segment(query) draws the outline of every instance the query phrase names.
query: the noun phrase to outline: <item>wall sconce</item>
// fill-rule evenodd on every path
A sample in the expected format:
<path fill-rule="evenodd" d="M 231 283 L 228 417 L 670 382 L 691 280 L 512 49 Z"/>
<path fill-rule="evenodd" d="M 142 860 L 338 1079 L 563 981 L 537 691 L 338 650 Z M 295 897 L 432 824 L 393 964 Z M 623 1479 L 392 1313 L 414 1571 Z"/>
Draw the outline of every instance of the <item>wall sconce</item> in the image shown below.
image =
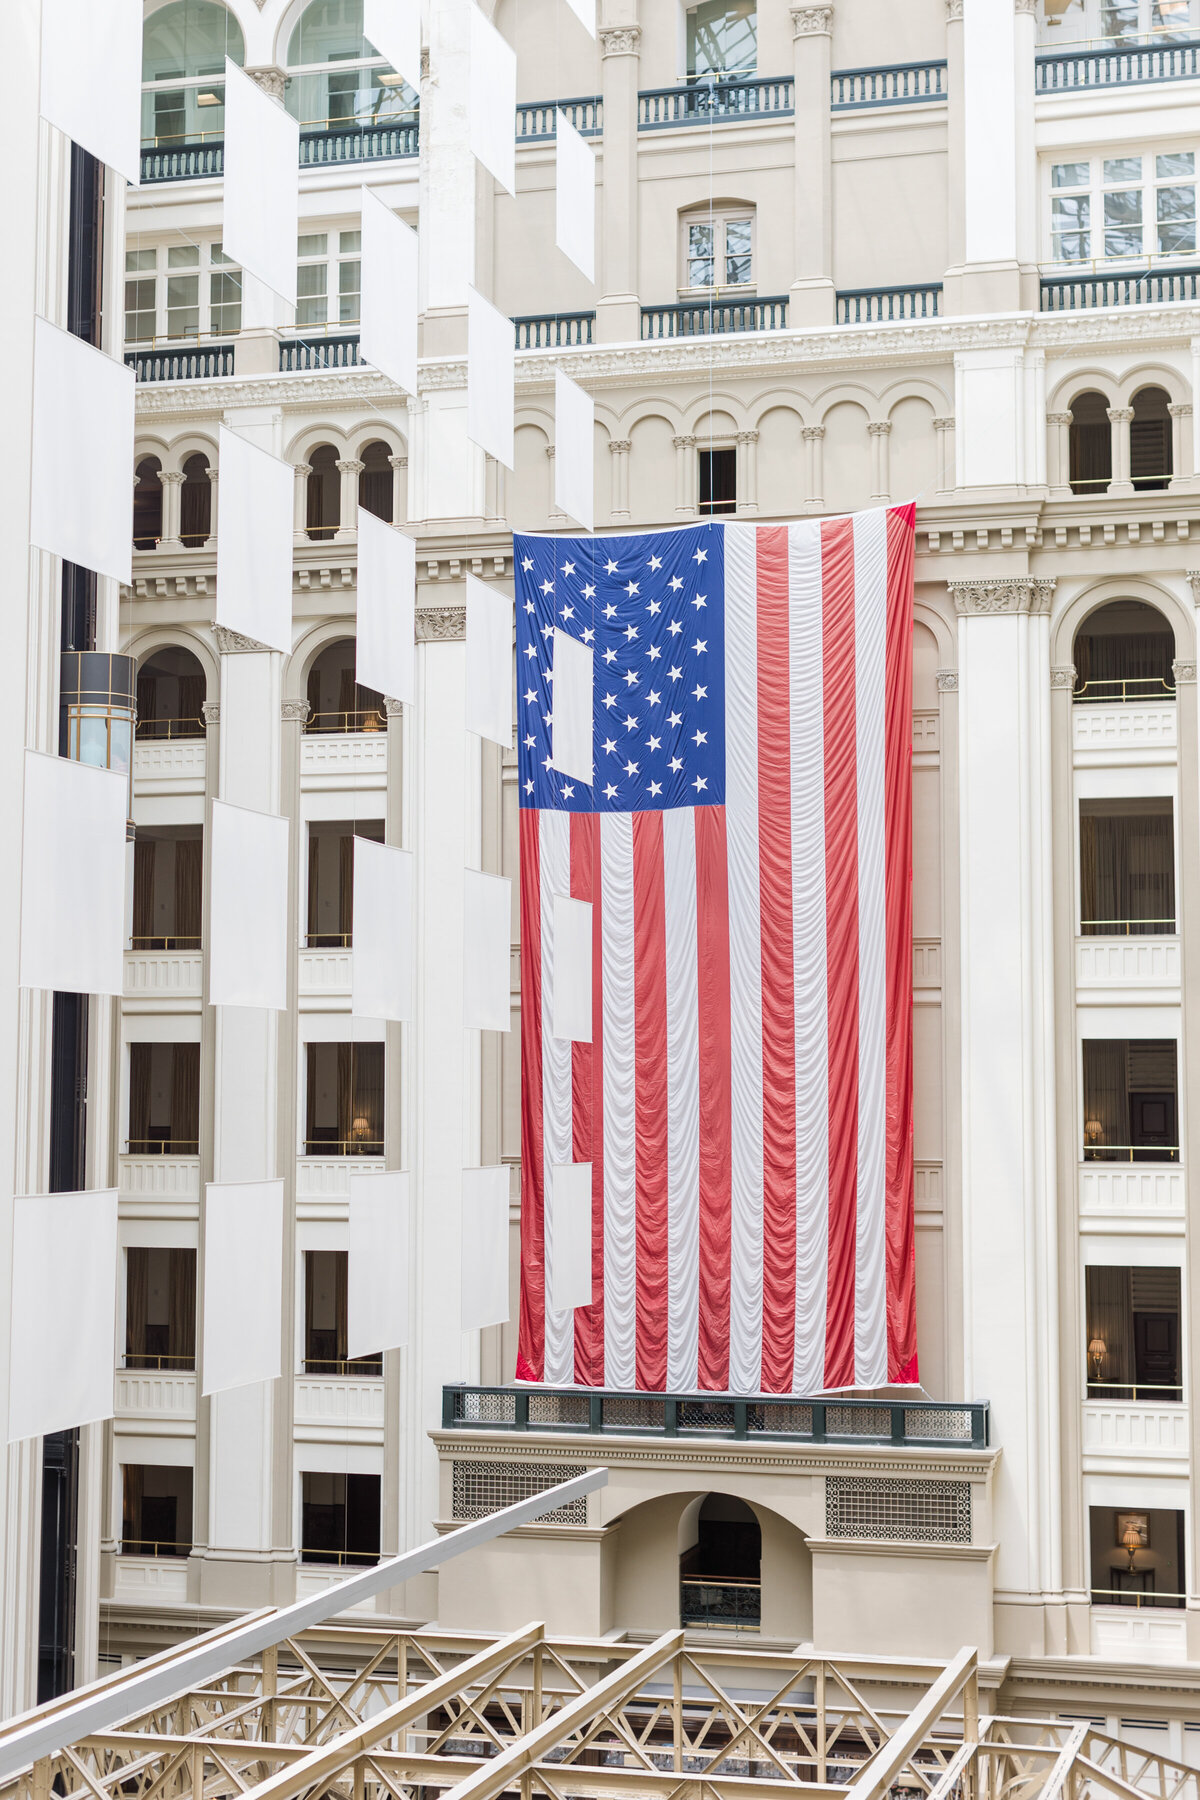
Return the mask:
<path fill-rule="evenodd" d="M 1091 1359 L 1093 1364 L 1093 1379 L 1099 1382 L 1101 1374 L 1101 1368 L 1107 1352 L 1107 1347 L 1105 1341 L 1097 1335 L 1088 1342 L 1088 1355 Z"/>

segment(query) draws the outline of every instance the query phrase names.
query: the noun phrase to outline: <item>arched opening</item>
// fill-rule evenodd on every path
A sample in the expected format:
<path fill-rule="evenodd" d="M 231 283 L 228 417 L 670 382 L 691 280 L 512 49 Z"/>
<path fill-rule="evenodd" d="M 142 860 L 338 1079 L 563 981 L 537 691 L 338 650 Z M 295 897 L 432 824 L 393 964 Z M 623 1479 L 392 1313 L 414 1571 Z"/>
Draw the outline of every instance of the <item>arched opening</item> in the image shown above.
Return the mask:
<path fill-rule="evenodd" d="M 284 103 L 303 128 L 314 130 L 410 124 L 417 113 L 418 96 L 389 65 L 363 33 L 363 0 L 311 0 L 290 36 L 286 63 L 291 74 Z"/>
<path fill-rule="evenodd" d="M 1167 488 L 1173 472 L 1172 436 L 1168 394 L 1160 386 L 1147 386 L 1134 395 L 1132 420 L 1130 424 L 1130 475 L 1135 491 L 1147 491 Z"/>
<path fill-rule="evenodd" d="M 1174 674 L 1175 642 L 1172 629 L 1162 613 L 1145 602 L 1131 598 L 1111 601 L 1089 614 L 1076 634 L 1072 653 L 1077 677 L 1073 696 L 1076 703 L 1117 703 L 1172 700 L 1175 696 Z"/>
<path fill-rule="evenodd" d="M 154 651 L 139 665 L 137 679 L 137 716 L 136 735 L 138 740 L 199 738 L 205 735 L 203 705 L 206 694 L 206 680 L 203 666 L 192 652 L 177 646 L 166 646 Z"/>
<path fill-rule="evenodd" d="M 208 472 L 209 462 L 207 455 L 197 452 L 186 459 L 183 465 L 184 480 L 180 492 L 180 538 L 184 546 L 197 547 L 205 544 L 211 533 L 212 487 Z"/>
<path fill-rule="evenodd" d="M 367 445 L 362 453 L 363 469 L 359 475 L 358 502 L 360 506 L 385 522 L 394 523 L 394 481 L 390 458 L 392 454 L 391 447 L 385 441 L 377 440 Z"/>
<path fill-rule="evenodd" d="M 314 449 L 308 459 L 311 471 L 307 481 L 307 502 L 306 525 L 307 535 L 313 540 L 331 539 L 341 523 L 339 453 L 333 445 L 323 444 Z"/>
<path fill-rule="evenodd" d="M 355 639 L 345 638 L 327 645 L 314 660 L 308 675 L 307 698 L 310 711 L 305 726 L 307 733 L 383 732 L 388 724 L 383 696 L 355 681 Z"/>
<path fill-rule="evenodd" d="M 140 550 L 154 550 L 162 537 L 163 519 L 163 490 L 161 482 L 161 462 L 155 455 L 140 460 L 136 466 L 133 513 L 133 548 Z"/>
<path fill-rule="evenodd" d="M 146 19 L 143 36 L 143 144 L 149 147 L 169 148 L 224 136 L 224 73 L 226 56 L 239 65 L 244 64 L 244 39 L 240 25 L 230 12 L 213 0 L 173 0 Z"/>
<path fill-rule="evenodd" d="M 756 1514 L 746 1502 L 724 1493 L 711 1493 L 686 1508 L 680 1523 L 680 1619 L 683 1626 L 706 1626 L 724 1629 L 758 1629 L 761 1621 L 762 1531 Z"/>
<path fill-rule="evenodd" d="M 1086 391 L 1071 400 L 1070 453 L 1070 487 L 1075 494 L 1094 494 L 1106 492 L 1112 477 L 1112 445 L 1107 396 L 1095 391 Z"/>

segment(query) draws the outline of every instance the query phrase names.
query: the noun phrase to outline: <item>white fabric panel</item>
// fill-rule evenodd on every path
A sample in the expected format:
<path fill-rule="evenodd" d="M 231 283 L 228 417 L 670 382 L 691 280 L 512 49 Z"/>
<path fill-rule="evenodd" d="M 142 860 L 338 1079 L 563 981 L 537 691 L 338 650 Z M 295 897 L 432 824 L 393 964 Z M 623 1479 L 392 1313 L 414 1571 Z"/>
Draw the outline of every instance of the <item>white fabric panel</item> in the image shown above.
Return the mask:
<path fill-rule="evenodd" d="M 415 699 L 415 539 L 359 507 L 358 518 L 356 671 L 358 682 L 409 706 Z"/>
<path fill-rule="evenodd" d="M 791 850 L 796 1092 L 796 1293 L 793 1392 L 819 1392 L 825 1385 L 825 1337 L 828 1270 L 828 1059 L 823 637 L 820 525 L 814 522 L 789 528 L 789 605 Z"/>
<path fill-rule="evenodd" d="M 595 0 L 567 0 L 567 4 L 592 37 L 596 37 L 596 7 Z"/>
<path fill-rule="evenodd" d="M 414 861 L 412 853 L 356 836 L 354 840 L 352 986 L 352 1012 L 355 1017 L 409 1022 L 413 1019 L 413 945 Z"/>
<path fill-rule="evenodd" d="M 419 95 L 421 85 L 421 25 L 419 0 L 363 0 L 363 29 L 365 37 Z"/>
<path fill-rule="evenodd" d="M 554 954 L 552 1000 L 552 1035 L 560 1040 L 591 1043 L 593 1030 L 592 1011 L 592 903 L 554 893 L 553 898 L 553 932 Z"/>
<path fill-rule="evenodd" d="M 113 1372 L 115 1352 L 118 1269 L 118 1199 L 116 1189 L 15 1198 L 13 1202 L 8 1439 L 12 1442 L 109 1418 L 114 1410 Z"/>
<path fill-rule="evenodd" d="M 132 565 L 132 477 L 134 437 L 135 371 L 41 318 L 34 319 L 34 363 L 31 459 L 30 539 L 37 547 L 101 574 L 129 584 Z"/>
<path fill-rule="evenodd" d="M 408 1342 L 410 1268 L 410 1184 L 408 1172 L 391 1171 L 372 1174 L 351 1173 L 349 1177 L 349 1243 L 347 1309 L 347 1352 L 350 1359 L 402 1347 Z"/>
<path fill-rule="evenodd" d="M 136 187 L 140 181 L 140 92 L 143 10 L 138 0 L 42 0 L 40 115 Z"/>
<path fill-rule="evenodd" d="M 282 1324 L 284 1183 L 278 1179 L 247 1183 L 205 1184 L 202 1393 L 206 1395 L 282 1376 Z"/>
<path fill-rule="evenodd" d="M 467 424 L 469 439 L 510 470 L 514 467 L 513 431 L 515 330 L 511 319 L 494 308 L 472 288 L 468 288 Z M 477 7 L 470 0 L 472 15 L 477 16 Z M 508 130 L 513 132 L 512 115 L 510 110 Z"/>
<path fill-rule="evenodd" d="M 462 1177 L 460 1330 L 468 1332 L 507 1322 L 510 1317 L 509 1278 L 509 1212 L 510 1174 L 507 1166 L 464 1169 Z"/>
<path fill-rule="evenodd" d="M 286 655 L 292 648 L 292 589 L 295 477 L 293 467 L 222 425 L 219 432 L 220 505 L 218 513 L 216 622 Z"/>
<path fill-rule="evenodd" d="M 361 190 L 361 246 L 360 357 L 412 395 L 417 393 L 418 343 L 418 234 L 394 213 L 391 207 L 366 185 Z"/>
<path fill-rule="evenodd" d="M 555 895 L 570 893 L 570 814 L 543 809 L 539 816 L 539 858 L 540 892 L 543 1160 L 545 1180 L 544 1251 L 547 1279 L 545 1293 L 544 1377 L 547 1382 L 566 1384 L 574 1379 L 574 1326 L 571 1310 L 556 1302 L 549 1275 L 555 1256 L 555 1220 L 550 1201 L 553 1163 L 571 1164 L 573 1160 L 572 1046 L 554 1035 L 553 1000 L 556 985 L 557 955 Z"/>
<path fill-rule="evenodd" d="M 25 752 L 21 873 L 20 986 L 77 993 L 119 995 L 123 989 L 123 954 L 126 938 L 127 849 L 125 844 L 128 783 L 122 775 L 60 757 Z"/>
<path fill-rule="evenodd" d="M 551 763 L 555 770 L 588 785 L 592 784 L 594 773 L 593 748 L 593 720 L 594 702 L 593 683 L 594 653 L 592 648 L 557 628 L 554 632 L 552 657 L 553 691 L 551 722 Z"/>
<path fill-rule="evenodd" d="M 855 714 L 857 762 L 859 970 L 858 1016 L 859 1036 L 855 1302 L 855 1378 L 858 1386 L 873 1387 L 887 1382 L 886 1275 L 885 1271 L 886 997 L 885 828 L 884 811 L 886 664 L 886 513 L 879 508 L 854 516 L 855 602 Z"/>
<path fill-rule="evenodd" d="M 636 1163 L 633 855 L 632 816 L 618 813 L 600 815 L 602 951 L 603 1064 L 604 1288 L 605 1384 L 612 1388 L 636 1388 Z"/>
<path fill-rule="evenodd" d="M 499 590 L 468 574 L 466 579 L 466 729 L 509 749 L 513 745 L 513 601 Z"/>
<path fill-rule="evenodd" d="M 699 1304 L 699 1142 L 700 1123 L 697 920 L 695 814 L 692 808 L 675 808 L 663 812 L 664 890 L 664 929 L 667 1066 L 668 1343 L 668 1391 L 691 1392 L 698 1384 Z"/>
<path fill-rule="evenodd" d="M 592 1164 L 552 1164 L 547 1167 L 546 1214 L 553 1227 L 546 1231 L 546 1270 L 547 1290 L 552 1307 L 570 1320 L 573 1308 L 592 1304 Z M 563 1381 L 570 1377 L 551 1376 L 547 1370 L 546 1380 Z"/>
<path fill-rule="evenodd" d="M 471 152 L 509 193 L 515 195 L 516 52 L 484 16 L 479 7 L 469 0 L 470 26 L 469 53 L 469 131 Z"/>
<path fill-rule="evenodd" d="M 464 874 L 464 1027 L 508 1032 L 511 1026 L 510 956 L 511 952 L 511 880 L 468 869 Z"/>
<path fill-rule="evenodd" d="M 561 371 L 556 371 L 554 484 L 556 505 L 589 532 L 594 528 L 594 404 L 590 395 Z"/>
<path fill-rule="evenodd" d="M 288 304 L 295 306 L 299 167 L 299 124 L 231 60 L 226 57 L 222 247 L 225 255 L 257 278 Z M 224 510 L 219 523 L 224 528 Z"/>
<path fill-rule="evenodd" d="M 289 821 L 285 819 L 214 800 L 212 809 L 209 1004 L 287 1010 L 288 890 Z"/>
<path fill-rule="evenodd" d="M 594 151 L 559 108 L 556 113 L 556 244 L 590 282 L 595 280 L 595 241 L 596 177 Z"/>
<path fill-rule="evenodd" d="M 725 528 L 726 581 L 727 733 L 726 807 L 729 923 L 732 1115 L 731 1120 L 731 1269 L 729 1386 L 732 1392 L 758 1393 L 761 1373 L 764 1180 L 762 1131 L 763 1107 L 760 864 L 758 819 L 757 672 L 756 536 L 754 527 L 733 525 Z"/>

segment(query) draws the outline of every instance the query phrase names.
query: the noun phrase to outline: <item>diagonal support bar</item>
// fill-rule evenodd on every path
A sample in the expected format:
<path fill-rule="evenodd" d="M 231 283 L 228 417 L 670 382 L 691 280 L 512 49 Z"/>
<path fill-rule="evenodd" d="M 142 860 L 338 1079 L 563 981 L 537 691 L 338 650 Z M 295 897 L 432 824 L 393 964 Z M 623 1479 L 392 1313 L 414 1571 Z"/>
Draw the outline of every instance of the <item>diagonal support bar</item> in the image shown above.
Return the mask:
<path fill-rule="evenodd" d="M 963 1648 L 896 1732 L 870 1758 L 863 1771 L 846 1790 L 847 1800 L 878 1800 L 889 1788 L 933 1729 L 936 1722 L 949 1704 L 976 1676 L 976 1651 L 970 1648 Z"/>

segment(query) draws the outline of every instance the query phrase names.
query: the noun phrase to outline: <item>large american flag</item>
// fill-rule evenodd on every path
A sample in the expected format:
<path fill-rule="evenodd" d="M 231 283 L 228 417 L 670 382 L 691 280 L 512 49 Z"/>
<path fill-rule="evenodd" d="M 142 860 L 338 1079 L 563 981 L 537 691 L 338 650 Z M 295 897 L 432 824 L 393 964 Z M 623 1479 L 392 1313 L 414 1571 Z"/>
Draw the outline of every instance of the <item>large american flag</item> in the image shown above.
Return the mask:
<path fill-rule="evenodd" d="M 518 1377 L 528 1381 L 662 1392 L 801 1393 L 916 1382 L 911 1067 L 911 649 L 914 507 L 782 525 L 707 522 L 638 536 L 515 537 L 521 888 L 522 1046 L 522 1278 Z M 547 1189 L 552 1166 L 591 1163 L 592 1304 L 563 1312 L 550 1309 L 546 1266 L 554 1254 Z M 556 770 L 551 759 L 555 631 L 593 650 L 594 773 L 591 785 Z M 554 895 L 592 903 L 592 1042 L 553 1037 Z"/>

